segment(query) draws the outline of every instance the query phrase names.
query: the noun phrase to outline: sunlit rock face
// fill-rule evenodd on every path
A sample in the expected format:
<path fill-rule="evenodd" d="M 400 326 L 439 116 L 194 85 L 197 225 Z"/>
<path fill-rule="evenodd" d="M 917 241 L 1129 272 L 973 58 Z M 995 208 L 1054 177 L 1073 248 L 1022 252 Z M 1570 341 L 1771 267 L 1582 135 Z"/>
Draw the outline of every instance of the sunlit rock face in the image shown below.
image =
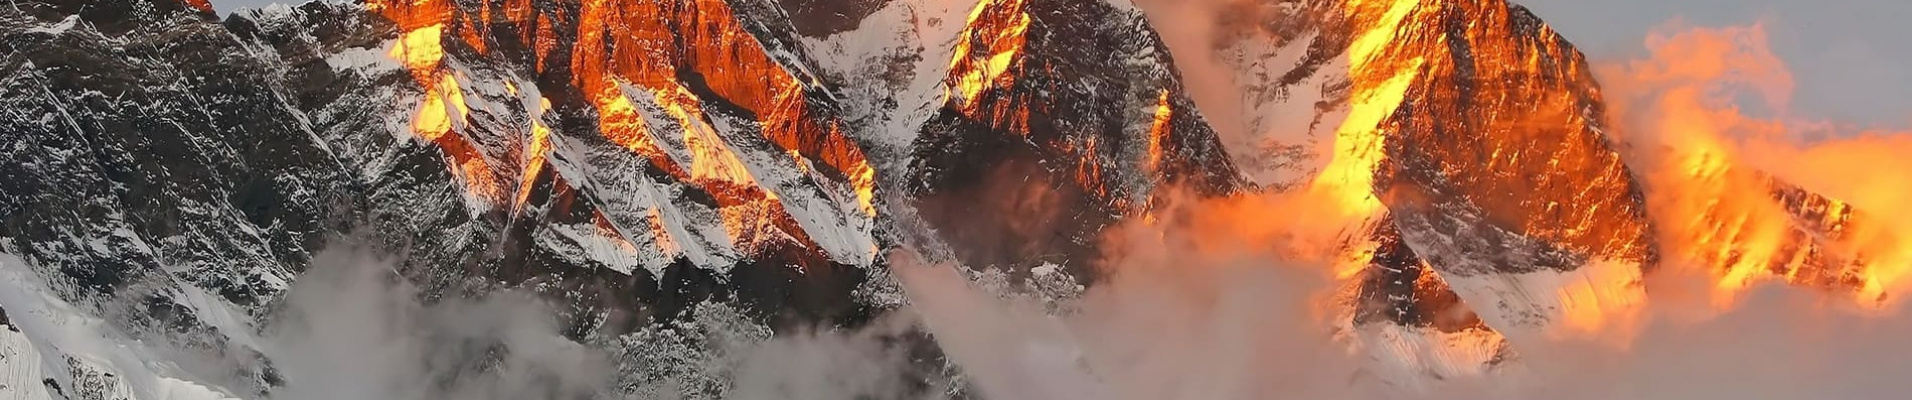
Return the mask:
<path fill-rule="evenodd" d="M 1248 177 L 1261 184 L 1323 199 L 1325 211 L 1341 216 L 1343 300 L 1349 307 L 1342 322 L 1355 344 L 1382 359 L 1419 359 L 1401 368 L 1413 376 L 1455 376 L 1493 367 L 1513 355 L 1502 334 L 1535 334 L 1589 321 L 1636 300 L 1640 270 L 1654 264 L 1654 246 L 1639 185 L 1601 128 L 1606 119 L 1598 87 L 1580 55 L 1525 10 L 1502 2 L 1356 1 L 1293 1 L 1231 6 L 1216 41 L 1216 58 L 1234 71 L 1242 103 L 1241 134 L 1229 150 Z M 1417 385 L 1412 377 L 1395 383 Z"/>
<path fill-rule="evenodd" d="M 401 0 L 329 1 L 237 11 L 220 21 L 204 1 L 20 0 L 0 12 L 0 277 L 21 291 L 0 292 L 0 323 L 30 329 L 0 332 L 0 354 L 44 361 L 13 379 L 58 395 L 143 399 L 165 391 L 261 398 L 286 385 L 261 337 L 287 307 L 286 292 L 330 244 L 359 244 L 390 254 L 396 272 L 430 302 L 511 290 L 535 292 L 554 305 L 564 336 L 615 354 L 617 390 L 633 395 L 723 397 L 730 363 L 717 349 L 811 329 L 855 329 L 886 316 L 907 300 L 889 273 L 886 254 L 901 248 L 960 265 L 985 284 L 1079 294 L 1102 278 L 1110 231 L 1127 223 L 1152 224 L 1178 202 L 1269 195 L 1325 198 L 1325 209 L 1292 210 L 1332 217 L 1338 287 L 1332 328 L 1396 386 L 1491 371 L 1519 356 L 1508 338 L 1596 330 L 1644 299 L 1640 279 L 1667 258 L 1719 267 L 1724 286 L 1769 273 L 1800 283 L 1880 297 L 1879 256 L 1845 242 L 1878 239 L 1864 211 L 1747 168 L 1703 162 L 1644 168 L 1612 134 L 1602 94 L 1583 56 L 1526 10 L 1498 0 L 1310 0 L 1231 3 L 1217 28 L 1213 61 L 1171 51 L 1147 14 L 1126 0 Z M 898 365 L 932 392 L 963 384 L 931 338 L 909 329 L 896 338 L 913 356 Z M 1227 67 L 1241 115 L 1205 112 L 1179 59 Z M 167 351 L 97 350 L 108 346 L 34 337 L 70 331 Z M 148 362 L 175 353 L 193 354 L 179 371 Z M 1693 197 L 1745 199 L 1683 210 Z M 663 390 L 645 382 L 693 382 Z"/>
<path fill-rule="evenodd" d="M 1155 186 L 1189 182 L 1219 195 L 1240 187 L 1211 133 L 1182 93 L 1167 56 L 1137 10 L 1096 2 L 958 4 L 870 2 L 833 22 L 805 18 L 828 4 L 691 1 L 420 1 L 322 2 L 239 11 L 220 22 L 201 4 L 162 2 L 30 2 L 4 10 L 8 116 L 4 247 L 64 300 L 143 336 L 190 342 L 256 356 L 253 328 L 327 243 L 365 243 L 397 256 L 397 272 L 420 285 L 427 299 L 520 288 L 542 293 L 559 305 L 568 335 L 585 341 L 672 326 L 718 303 L 737 307 L 751 324 L 774 327 L 857 326 L 898 303 L 880 254 L 911 239 L 965 256 L 1000 252 L 1004 267 L 1028 266 L 976 237 L 1015 221 L 1051 262 L 1085 267 L 1097 230 L 1148 207 Z M 1006 170 L 965 170 L 1001 164 L 1045 177 L 1042 186 L 1003 189 L 1065 196 L 1038 206 L 1070 214 L 1036 224 L 1012 214 L 926 207 L 977 194 Z M 268 394 L 279 380 L 265 360 L 245 364 L 253 380 L 233 393 Z M 832 38 L 847 35 L 900 46 L 831 47 Z M 956 38 L 1012 56 L 991 56 L 925 36 Z M 895 17 L 904 11 L 950 15 L 935 23 Z M 1083 14 L 1015 19 L 1031 9 Z M 868 79 L 850 67 L 889 70 L 887 79 Z M 1006 142 L 1013 153 L 963 151 Z M 1121 45 L 1121 58 L 1086 47 Z M 875 100 L 867 84 L 897 88 Z M 985 33 L 1018 22 L 1026 32 Z M 57 375 L 65 390 L 86 379 Z M 1010 80 L 1005 64 L 1034 77 Z M 1039 85 L 1068 86 L 1055 94 Z"/>
<path fill-rule="evenodd" d="M 977 5 L 958 40 L 945 81 L 947 87 L 914 142 L 908 185 L 918 201 L 918 212 L 952 244 L 957 256 L 969 265 L 1039 265 L 1047 261 L 1089 271 L 1069 255 L 1090 253 L 1102 229 L 1126 216 L 1139 215 L 1150 207 L 1157 189 L 1175 186 L 1208 195 L 1227 194 L 1246 187 L 1170 69 L 1168 49 L 1150 32 L 1140 11 L 1099 2 L 990 1 Z M 974 219 L 974 215 L 999 214 L 1004 218 Z"/>
<path fill-rule="evenodd" d="M 850 142 L 819 88 L 807 87 L 801 72 L 788 72 L 745 28 L 738 14 L 723 2 L 628 2 L 463 4 L 420 2 L 354 5 L 311 5 L 236 17 L 228 24 L 252 26 L 258 38 L 290 53 L 310 47 L 322 61 L 296 66 L 297 88 L 308 90 L 319 135 L 348 148 L 362 179 L 371 181 L 370 228 L 415 243 L 429 241 L 437 246 L 405 245 L 422 277 L 500 277 L 508 287 L 531 281 L 577 299 L 578 311 L 623 330 L 653 318 L 667 318 L 702 298 L 658 302 L 633 298 L 630 294 L 666 291 L 731 296 L 715 287 L 732 283 L 772 285 L 785 289 L 734 293 L 743 297 L 776 292 L 756 301 L 767 314 L 789 302 L 810 302 L 789 310 L 807 310 L 847 319 L 847 289 L 835 297 L 803 288 L 855 286 L 877 254 L 874 172 L 855 143 Z M 343 23 L 336 39 L 312 37 L 305 25 Z M 497 284 L 441 280 L 445 288 Z"/>
<path fill-rule="evenodd" d="M 1640 148 L 1621 141 L 1588 61 L 1524 8 L 1494 1 L 1285 1 L 1233 6 L 1216 42 L 1218 58 L 1236 71 L 1244 113 L 1245 145 L 1229 148 L 1238 166 L 1257 183 L 1315 194 L 1337 205 L 1328 208 L 1349 217 L 1343 250 L 1353 266 L 1341 298 L 1353 304 L 1349 325 L 1358 346 L 1422 364 L 1405 368 L 1433 376 L 1451 376 L 1473 365 L 1497 365 L 1515 354 L 1501 335 L 1536 337 L 1602 332 L 1647 300 L 1641 278 L 1668 262 L 1717 274 L 1726 293 L 1768 276 L 1798 284 L 1857 294 L 1862 304 L 1873 304 L 1895 272 L 1892 251 L 1868 257 L 1864 246 L 1893 239 L 1855 239 L 1841 232 L 1867 223 L 1864 211 L 1733 163 L 1707 131 L 1669 140 L 1688 149 Z M 1397 326 L 1426 327 L 1402 334 Z"/>
<path fill-rule="evenodd" d="M 1609 307 L 1623 307 L 1637 298 L 1639 271 L 1655 261 L 1639 185 L 1601 130 L 1605 120 L 1597 88 L 1582 57 L 1526 11 L 1495 2 L 1413 3 L 1397 2 L 1382 7 L 1370 4 L 1353 6 L 1361 13 L 1383 12 L 1377 20 L 1356 19 L 1355 26 L 1366 26 L 1350 45 L 1351 75 L 1356 87 L 1381 87 L 1367 105 L 1395 104 L 1390 111 L 1366 110 L 1357 98 L 1348 123 L 1369 121 L 1362 116 L 1374 114 L 1379 143 L 1359 145 L 1379 156 L 1374 159 L 1374 191 L 1393 215 L 1404 239 L 1472 303 L 1486 305 L 1487 318 L 1502 329 L 1548 326 Z M 1370 128 L 1343 126 L 1337 139 L 1353 137 Z M 1592 296 L 1579 296 L 1563 286 L 1587 285 Z M 1502 299 L 1529 293 L 1542 299 Z"/>

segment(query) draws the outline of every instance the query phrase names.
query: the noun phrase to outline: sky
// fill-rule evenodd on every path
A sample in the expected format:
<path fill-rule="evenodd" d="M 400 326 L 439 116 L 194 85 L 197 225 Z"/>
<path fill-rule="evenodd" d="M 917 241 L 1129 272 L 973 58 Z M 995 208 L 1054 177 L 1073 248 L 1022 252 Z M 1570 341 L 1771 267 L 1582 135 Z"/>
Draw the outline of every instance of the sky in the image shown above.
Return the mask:
<path fill-rule="evenodd" d="M 258 8 L 275 3 L 300 4 L 304 1 L 289 1 L 255 0 L 212 0 L 215 9 L 221 13 L 222 15 L 231 11 L 242 8 Z"/>
<path fill-rule="evenodd" d="M 1513 0 L 1528 7 L 1595 61 L 1632 59 L 1644 53 L 1646 34 L 1674 19 L 1698 27 L 1737 26 L 1764 23 L 1773 50 L 1790 67 L 1797 85 L 1792 99 L 1793 115 L 1886 128 L 1912 128 L 1912 23 L 1912 1 L 1900 0 Z"/>
<path fill-rule="evenodd" d="M 1902 0 L 1512 0 L 1529 7 L 1596 61 L 1629 59 L 1644 52 L 1644 39 L 1651 30 L 1677 18 L 1692 26 L 1744 25 L 1765 22 L 1775 52 L 1788 63 L 1798 84 L 1792 112 L 1801 116 L 1889 128 L 1912 127 L 1912 22 L 1912 1 Z M 244 7 L 259 7 L 276 2 L 271 0 L 212 0 L 222 12 Z"/>

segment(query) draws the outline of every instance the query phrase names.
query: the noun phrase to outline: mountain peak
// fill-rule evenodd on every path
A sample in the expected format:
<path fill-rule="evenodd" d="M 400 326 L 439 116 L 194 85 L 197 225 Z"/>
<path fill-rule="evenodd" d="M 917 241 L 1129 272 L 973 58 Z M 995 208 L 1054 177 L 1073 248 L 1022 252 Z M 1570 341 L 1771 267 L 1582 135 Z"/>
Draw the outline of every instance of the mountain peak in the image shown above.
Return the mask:
<path fill-rule="evenodd" d="M 298 382 L 276 366 L 293 356 L 261 339 L 291 309 L 311 307 L 288 294 L 320 261 L 320 249 L 355 243 L 395 258 L 371 279 L 411 282 L 410 296 L 443 303 L 520 290 L 550 302 L 564 338 L 616 356 L 611 393 L 725 397 L 738 361 L 720 353 L 780 336 L 877 326 L 913 353 L 896 367 L 931 385 L 966 385 L 930 326 L 889 329 L 884 321 L 910 318 L 893 253 L 954 265 L 976 284 L 1025 294 L 1060 312 L 1124 273 L 1125 228 L 1174 230 L 1199 212 L 1249 225 L 1319 230 L 1251 238 L 1249 246 L 1313 252 L 1265 262 L 1324 261 L 1335 279 L 1331 329 L 1402 387 L 1445 376 L 1489 373 L 1520 358 L 1520 339 L 1604 328 L 1645 300 L 1644 277 L 1667 259 L 1726 265 L 1738 276 L 1776 270 L 1793 282 L 1881 296 L 1859 256 L 1840 244 L 1877 223 L 1868 212 L 1748 168 L 1649 171 L 1615 135 L 1606 100 L 1583 55 L 1524 8 L 1502 1 L 1310 0 L 1231 4 L 1215 28 L 1213 60 L 1171 50 L 1143 10 L 1123 0 L 365 0 L 236 12 L 219 24 L 205 1 L 21 1 L 0 13 L 0 240 L 0 275 L 22 291 L 0 293 L 0 323 L 30 328 L 0 333 L 0 351 L 28 350 L 67 369 L 32 370 L 64 393 L 109 393 L 111 398 L 150 398 L 174 380 L 229 397 L 270 397 Z M 1184 66 L 1218 61 L 1242 116 L 1196 104 L 1210 77 Z M 1751 211 L 1729 204 L 1667 218 L 1654 212 L 1687 196 L 1724 197 L 1751 192 Z M 44 340 L 48 326 L 73 328 L 122 347 Z M 1729 223 L 1750 212 L 1780 215 L 1751 229 Z M 1261 207 L 1237 214 L 1201 209 L 1210 201 Z M 176 353 L 240 363 L 174 362 L 153 357 Z M 1740 231 L 1774 233 L 1775 242 L 1733 235 Z M 1697 257 L 1668 242 L 1705 244 Z"/>

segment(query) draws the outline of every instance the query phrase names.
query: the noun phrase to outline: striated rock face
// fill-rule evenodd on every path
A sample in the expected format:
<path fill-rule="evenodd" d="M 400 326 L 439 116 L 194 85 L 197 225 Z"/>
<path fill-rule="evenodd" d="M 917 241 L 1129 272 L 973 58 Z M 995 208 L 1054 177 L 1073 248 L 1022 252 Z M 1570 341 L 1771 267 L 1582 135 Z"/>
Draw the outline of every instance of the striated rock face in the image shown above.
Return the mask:
<path fill-rule="evenodd" d="M 1414 254 L 1452 280 L 1481 275 L 1512 275 L 1543 271 L 1574 271 L 1597 259 L 1649 266 L 1655 258 L 1640 186 L 1602 130 L 1606 119 L 1599 93 L 1582 56 L 1524 9 L 1497 1 L 1303 2 L 1272 3 L 1259 10 L 1269 20 L 1248 25 L 1223 56 L 1241 72 L 1252 133 L 1276 129 L 1309 134 L 1260 136 L 1262 152 L 1237 152 L 1264 183 L 1350 192 L 1346 199 L 1388 226 L 1381 231 L 1396 231 Z M 1282 156 L 1291 148 L 1320 148 L 1327 159 Z M 1315 179 L 1295 182 L 1296 170 Z M 1491 304 L 1491 299 L 1471 298 L 1469 302 Z"/>
<path fill-rule="evenodd" d="M 1605 102 L 1584 57 L 1524 8 L 1501 1 L 1401 1 L 1273 1 L 1234 6 L 1217 45 L 1220 59 L 1238 73 L 1248 141 L 1230 149 L 1237 164 L 1260 184 L 1316 192 L 1340 202 L 1340 210 L 1354 217 L 1343 247 L 1358 268 L 1343 296 L 1351 305 L 1346 328 L 1355 343 L 1380 359 L 1413 359 L 1406 376 L 1439 377 L 1502 363 L 1515 352 L 1502 336 L 1531 336 L 1600 329 L 1609 315 L 1638 305 L 1646 297 L 1640 279 L 1667 258 L 1720 269 L 1726 280 L 1769 273 L 1800 284 L 1868 293 L 1864 267 L 1840 232 L 1866 219 L 1843 204 L 1753 171 L 1698 169 L 1671 180 L 1635 163 L 1664 149 L 1632 149 L 1610 137 Z M 1395 380 L 1413 386 L 1417 378 Z"/>
<path fill-rule="evenodd" d="M 154 340 L 204 352 L 211 359 L 252 360 L 247 321 L 283 292 L 329 235 L 345 229 L 351 211 L 353 180 L 328 143 L 314 135 L 309 121 L 272 79 L 283 64 L 260 53 L 213 21 L 211 11 L 170 2 L 14 2 L 0 9 L 0 116 L 0 247 L 9 281 L 6 307 L 38 348 L 36 355 L 9 359 L 39 364 L 66 395 L 100 395 L 129 390 L 113 376 L 139 375 L 149 366 L 84 350 L 112 346 L 36 335 L 61 335 L 60 330 L 166 332 Z M 260 391 L 269 379 L 253 368 L 231 390 Z M 38 381 L 14 388 L 39 389 Z M 67 325 L 46 326 L 48 318 Z"/>
<path fill-rule="evenodd" d="M 1354 96 L 1375 96 L 1354 101 L 1348 124 L 1375 122 L 1375 127 L 1342 125 L 1337 138 L 1337 157 L 1372 162 L 1374 192 L 1391 213 L 1403 239 L 1499 329 L 1528 330 L 1578 321 L 1637 300 L 1640 271 L 1656 261 L 1639 184 L 1601 130 L 1605 120 L 1598 92 L 1582 57 L 1525 10 L 1498 2 L 1398 2 L 1384 6 L 1362 5 L 1358 17 L 1385 13 L 1379 19 L 1354 18 L 1361 32 L 1354 38 L 1351 62 Z"/>
<path fill-rule="evenodd" d="M 218 22 L 203 4 L 136 1 L 29 1 L 0 10 L 6 107 L 0 243 L 23 284 L 100 321 L 114 340 L 157 339 L 241 359 L 242 384 L 209 383 L 238 396 L 265 395 L 282 382 L 254 337 L 320 246 L 362 242 L 399 256 L 397 272 L 419 285 L 425 298 L 447 298 L 514 288 L 539 292 L 559 304 L 568 336 L 591 342 L 624 336 L 685 338 L 683 324 L 732 307 L 751 329 L 860 325 L 897 303 L 880 254 L 911 239 L 981 265 L 1029 268 L 1038 259 L 1084 271 L 1098 231 L 1148 204 L 1154 186 L 1187 183 L 1219 195 L 1242 187 L 1214 137 L 1182 92 L 1166 52 L 1138 11 L 1097 1 L 969 4 L 858 3 L 868 14 L 833 22 L 795 18 L 834 4 L 702 1 L 506 1 L 322 2 L 240 11 Z M 72 358 L 75 367 L 46 374 L 54 386 L 145 398 L 157 390 L 139 363 L 56 346 L 35 346 L 40 359 Z M 1006 174 L 1041 176 L 1004 203 L 973 202 Z M 1056 214 L 1035 222 L 1013 212 L 1018 203 Z M 49 303 L 5 303 L 45 311 Z M 935 12 L 948 17 L 929 22 L 914 16 Z M 859 46 L 831 46 L 861 34 Z"/>
<path fill-rule="evenodd" d="M 971 24 L 958 34 L 954 55 L 945 78 L 946 95 L 910 146 L 914 149 L 908 179 L 920 213 L 967 265 L 1035 265 L 1045 262 L 1078 266 L 1066 257 L 1090 253 L 1103 227 L 1148 208 L 1156 188 L 1175 184 L 1208 195 L 1228 194 L 1245 187 L 1217 140 L 1176 80 L 1164 44 L 1151 33 L 1139 11 L 1102 2 L 984 1 L 971 14 Z M 974 218 L 996 212 L 1001 218 Z"/>
<path fill-rule="evenodd" d="M 1395 61 L 1416 54 L 1420 67 L 1395 113 L 1376 130 L 1387 132 L 1376 187 L 1410 238 L 1426 235 L 1492 237 L 1508 231 L 1516 235 L 1484 240 L 1507 245 L 1527 238 L 1537 242 L 1533 247 L 1507 249 L 1506 258 L 1475 258 L 1470 264 L 1441 253 L 1427 254 L 1453 274 L 1466 275 L 1494 272 L 1525 272 L 1537 269 L 1572 270 L 1596 257 L 1644 264 L 1652 257 L 1641 191 L 1619 154 L 1601 132 L 1605 119 L 1598 91 L 1581 56 L 1525 10 L 1496 2 L 1452 2 L 1417 7 L 1408 18 L 1432 21 L 1404 23 L 1442 30 L 1438 34 L 1406 29 L 1395 34 L 1417 37 L 1373 55 Z M 1455 251 L 1485 255 L 1498 245 L 1487 244 Z M 1420 46 L 1441 46 L 1445 51 L 1429 51 Z"/>
<path fill-rule="evenodd" d="M 1499 0 L 1268 0 L 1232 4 L 1216 49 L 1240 88 L 1244 137 L 1224 140 L 1194 102 L 1176 62 L 1143 13 L 1125 0 L 333 0 L 239 11 L 219 21 L 203 0 L 19 0 L 0 7 L 0 280 L 0 325 L 0 359 L 6 386 L 43 398 L 265 397 L 284 386 L 276 353 L 258 337 L 285 315 L 287 291 L 328 244 L 362 244 L 395 255 L 395 270 L 429 302 L 521 289 L 552 300 L 566 336 L 614 354 L 616 395 L 722 397 L 732 388 L 724 348 L 803 330 L 864 327 L 904 302 L 883 254 L 903 247 L 973 268 L 990 280 L 1079 291 L 1095 282 L 1104 230 L 1161 206 L 1170 187 L 1205 196 L 1305 191 L 1334 200 L 1347 225 L 1338 250 L 1352 262 L 1337 328 L 1397 384 L 1488 371 L 1516 356 L 1507 338 L 1598 325 L 1603 313 L 1640 301 L 1640 277 L 1663 257 L 1661 230 L 1704 239 L 1743 210 L 1719 207 L 1672 228 L 1648 216 L 1652 193 L 1608 134 L 1603 100 L 1582 56 L 1526 10 Z M 1760 184 L 1789 219 L 1784 249 L 1744 262 L 1745 241 L 1708 242 L 1722 263 L 1767 268 L 1816 286 L 1866 287 L 1854 259 L 1830 245 L 1866 218 L 1841 203 L 1748 171 L 1714 173 Z M 894 333 L 911 356 L 896 363 L 927 392 L 963 384 L 922 331 Z"/>

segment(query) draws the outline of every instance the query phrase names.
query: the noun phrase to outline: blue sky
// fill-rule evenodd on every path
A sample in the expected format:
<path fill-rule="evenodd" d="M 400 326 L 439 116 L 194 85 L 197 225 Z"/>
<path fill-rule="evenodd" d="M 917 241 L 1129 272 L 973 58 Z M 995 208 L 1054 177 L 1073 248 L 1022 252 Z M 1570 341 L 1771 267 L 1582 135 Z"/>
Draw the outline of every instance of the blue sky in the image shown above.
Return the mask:
<path fill-rule="evenodd" d="M 1887 127 L 1912 127 L 1912 22 L 1912 1 L 1902 0 L 1512 0 L 1528 6 L 1597 61 L 1628 59 L 1644 52 L 1643 39 L 1654 28 L 1677 18 L 1696 26 L 1744 25 L 1764 20 L 1775 51 L 1793 71 L 1797 85 L 1792 111 L 1800 116 Z M 221 11 L 270 4 L 272 0 L 212 0 Z"/>

